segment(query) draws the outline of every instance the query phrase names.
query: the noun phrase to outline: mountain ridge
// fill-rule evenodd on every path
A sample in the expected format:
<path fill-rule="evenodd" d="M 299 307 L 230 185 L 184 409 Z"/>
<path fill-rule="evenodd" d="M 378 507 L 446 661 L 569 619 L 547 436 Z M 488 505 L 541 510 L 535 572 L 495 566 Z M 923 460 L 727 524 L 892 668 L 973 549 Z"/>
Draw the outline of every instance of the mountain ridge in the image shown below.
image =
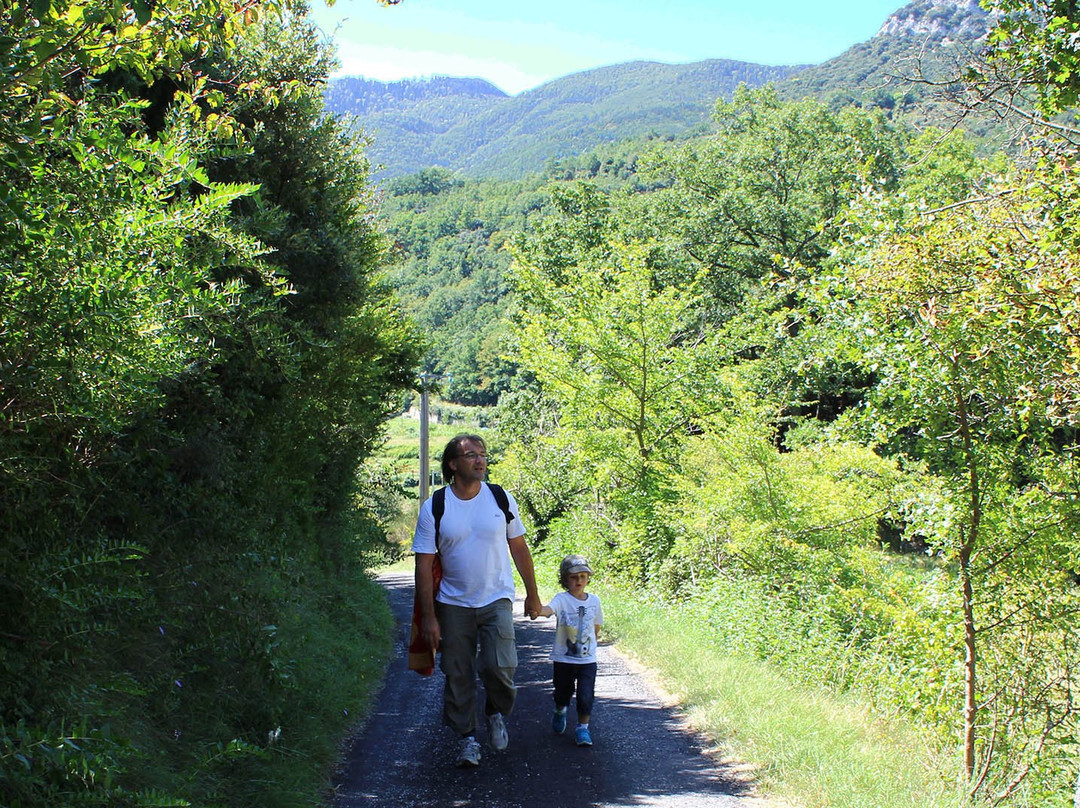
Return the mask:
<path fill-rule="evenodd" d="M 328 112 L 353 116 L 354 124 L 374 139 L 368 151 L 380 179 L 438 166 L 478 177 L 511 178 L 541 171 L 546 164 L 615 142 L 653 137 L 684 138 L 708 131 L 712 110 L 718 98 L 729 97 L 740 84 L 756 87 L 773 82 L 784 97 L 814 96 L 835 105 L 847 103 L 882 107 L 889 114 L 909 114 L 918 101 L 918 92 L 900 83 L 893 67 L 908 54 L 977 45 L 989 26 L 989 16 L 975 0 L 915 0 L 888 16 L 872 39 L 854 45 L 839 56 L 818 65 L 769 66 L 736 60 L 713 59 L 677 64 L 638 60 L 572 73 L 511 96 L 484 79 L 442 76 L 387 82 L 349 76 L 329 81 L 325 94 Z"/>
<path fill-rule="evenodd" d="M 548 160 L 579 153 L 604 143 L 647 136 L 675 137 L 706 128 L 716 99 L 731 93 L 741 83 L 757 86 L 787 78 L 806 66 L 766 66 L 734 60 L 716 59 L 683 64 L 671 64 L 639 60 L 572 73 L 511 97 L 484 80 L 437 77 L 389 82 L 353 77 L 330 80 L 324 95 L 330 113 L 352 116 L 355 124 L 374 139 L 369 152 L 381 178 L 405 174 L 429 167 L 445 167 L 480 176 L 508 177 L 541 170 Z"/>

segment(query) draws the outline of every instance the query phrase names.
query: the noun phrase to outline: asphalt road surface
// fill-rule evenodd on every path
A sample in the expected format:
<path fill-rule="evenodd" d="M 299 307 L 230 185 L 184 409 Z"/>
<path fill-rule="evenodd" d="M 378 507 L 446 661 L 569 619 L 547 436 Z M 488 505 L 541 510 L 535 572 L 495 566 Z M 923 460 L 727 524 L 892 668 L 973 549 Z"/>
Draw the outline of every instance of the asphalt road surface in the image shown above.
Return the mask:
<path fill-rule="evenodd" d="M 600 645 L 595 703 L 590 724 L 594 747 L 576 747 L 573 737 L 573 705 L 570 709 L 570 728 L 561 736 L 551 731 L 550 650 L 554 629 L 553 618 L 531 621 L 521 615 L 522 601 L 515 604 L 519 666 L 516 677 L 519 697 L 507 724 L 511 743 L 504 752 L 495 752 L 487 743 L 485 723 L 478 714 L 478 737 L 483 749 L 479 768 L 456 769 L 457 739 L 441 722 L 442 673 L 425 678 L 406 669 L 407 634 L 413 595 L 412 574 L 392 574 L 382 578 L 399 625 L 396 653 L 387 670 L 384 686 L 368 720 L 348 746 L 336 783 L 333 808 L 368 806 L 414 808 L 536 808 L 642 806 L 673 808 L 761 808 L 763 801 L 754 798 L 737 775 L 705 754 L 701 740 L 686 728 L 641 674 L 608 646 Z M 482 711 L 482 693 L 477 708 Z"/>

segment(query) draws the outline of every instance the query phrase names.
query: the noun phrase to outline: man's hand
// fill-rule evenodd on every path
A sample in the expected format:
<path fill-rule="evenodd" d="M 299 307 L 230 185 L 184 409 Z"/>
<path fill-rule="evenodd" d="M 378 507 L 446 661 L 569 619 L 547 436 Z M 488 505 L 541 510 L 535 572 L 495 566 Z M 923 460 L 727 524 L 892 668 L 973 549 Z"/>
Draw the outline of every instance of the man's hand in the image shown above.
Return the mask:
<path fill-rule="evenodd" d="M 420 629 L 422 638 L 433 651 L 437 651 L 441 643 L 441 628 L 437 619 L 434 614 L 422 616 Z"/>
<path fill-rule="evenodd" d="M 524 614 L 534 621 L 541 614 L 542 604 L 539 597 L 535 595 L 527 595 L 525 599 L 524 608 Z"/>

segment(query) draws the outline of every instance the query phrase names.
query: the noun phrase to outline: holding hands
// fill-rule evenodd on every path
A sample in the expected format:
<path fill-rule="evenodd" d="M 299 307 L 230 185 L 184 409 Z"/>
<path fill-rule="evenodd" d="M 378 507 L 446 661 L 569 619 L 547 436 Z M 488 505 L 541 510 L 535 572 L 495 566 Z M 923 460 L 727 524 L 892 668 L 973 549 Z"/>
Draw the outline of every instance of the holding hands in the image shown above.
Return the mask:
<path fill-rule="evenodd" d="M 542 604 L 538 595 L 532 594 L 526 596 L 524 606 L 524 614 L 533 620 L 541 616 Z"/>

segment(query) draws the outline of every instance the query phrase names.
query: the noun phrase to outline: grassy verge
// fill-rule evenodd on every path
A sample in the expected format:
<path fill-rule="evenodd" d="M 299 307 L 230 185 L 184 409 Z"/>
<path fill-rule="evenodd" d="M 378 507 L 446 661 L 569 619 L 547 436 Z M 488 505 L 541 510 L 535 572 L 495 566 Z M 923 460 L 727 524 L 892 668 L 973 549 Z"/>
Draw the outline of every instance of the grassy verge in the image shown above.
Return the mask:
<path fill-rule="evenodd" d="M 341 756 L 341 740 L 369 711 L 380 686 L 386 663 L 391 656 L 395 624 L 382 587 L 365 576 L 344 576 L 325 592 L 321 603 L 296 603 L 281 627 L 283 655 L 296 661 L 291 673 L 292 687 L 282 725 L 279 754 L 272 757 L 273 775 L 268 779 L 276 784 L 277 797 L 263 797 L 262 806 L 315 804 L 304 798 L 296 799 L 288 794 L 311 795 L 330 786 L 330 777 Z"/>
<path fill-rule="evenodd" d="M 910 728 L 899 722 L 884 722 L 859 703 L 811 690 L 785 679 L 763 662 L 720 655 L 701 640 L 699 628 L 673 610 L 661 610 L 614 591 L 596 590 L 605 600 L 605 636 L 656 673 L 663 687 L 678 699 L 693 726 L 715 742 L 722 755 L 752 764 L 760 789 L 806 808 L 954 808 L 960 802 L 939 773 L 949 769 Z"/>

